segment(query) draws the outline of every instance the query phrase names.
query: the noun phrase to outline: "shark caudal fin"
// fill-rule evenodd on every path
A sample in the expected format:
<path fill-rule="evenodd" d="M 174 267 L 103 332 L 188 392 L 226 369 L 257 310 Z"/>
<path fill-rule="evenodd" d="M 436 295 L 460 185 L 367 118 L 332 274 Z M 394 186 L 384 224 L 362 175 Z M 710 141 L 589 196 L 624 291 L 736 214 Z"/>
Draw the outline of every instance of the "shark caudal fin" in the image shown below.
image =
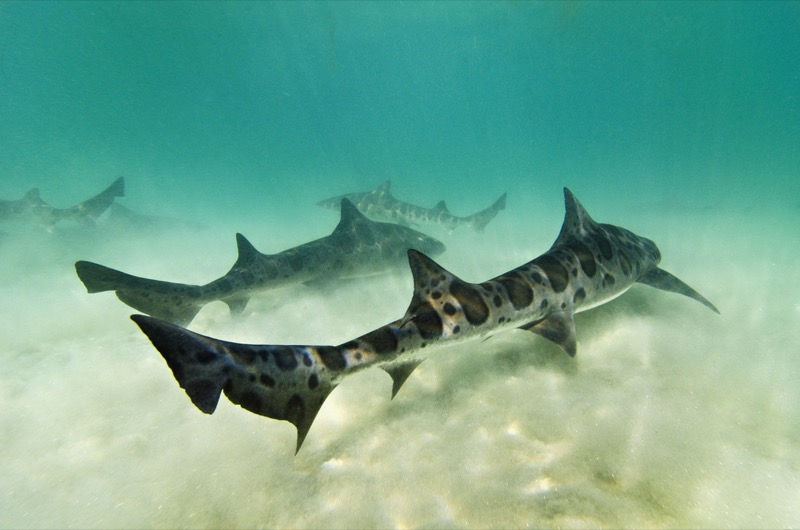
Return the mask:
<path fill-rule="evenodd" d="M 720 314 L 719 310 L 708 300 L 699 293 L 679 279 L 670 273 L 657 267 L 646 272 L 643 276 L 638 279 L 639 283 L 645 284 L 665 291 L 677 293 L 693 299 L 699 302 L 716 313 Z"/>
<path fill-rule="evenodd" d="M 138 277 L 107 267 L 87 261 L 78 261 L 75 265 L 77 274 L 89 293 L 115 291 L 118 298 L 131 307 L 146 314 L 181 325 L 188 325 L 205 304 L 200 298 L 200 287 L 198 286 L 167 282 Z"/>
<path fill-rule="evenodd" d="M 191 332 L 178 326 L 142 315 L 132 315 L 132 319 L 148 337 L 164 358 L 176 379 L 198 409 L 207 414 L 214 413 L 222 391 L 230 401 L 255 414 L 292 423 L 297 429 L 296 453 L 299 450 L 322 404 L 336 385 L 331 379 L 331 371 L 340 368 L 344 360 L 340 351 L 332 347 L 248 345 L 222 341 Z"/>
<path fill-rule="evenodd" d="M 66 212 L 75 219 L 89 223 L 93 223 L 112 203 L 116 197 L 123 197 L 125 192 L 124 183 L 124 177 L 119 177 L 103 191 L 91 198 L 67 209 Z"/>
<path fill-rule="evenodd" d="M 469 216 L 467 218 L 472 227 L 478 232 L 482 232 L 491 220 L 502 210 L 506 209 L 506 203 L 507 193 L 503 193 L 490 207 Z"/>

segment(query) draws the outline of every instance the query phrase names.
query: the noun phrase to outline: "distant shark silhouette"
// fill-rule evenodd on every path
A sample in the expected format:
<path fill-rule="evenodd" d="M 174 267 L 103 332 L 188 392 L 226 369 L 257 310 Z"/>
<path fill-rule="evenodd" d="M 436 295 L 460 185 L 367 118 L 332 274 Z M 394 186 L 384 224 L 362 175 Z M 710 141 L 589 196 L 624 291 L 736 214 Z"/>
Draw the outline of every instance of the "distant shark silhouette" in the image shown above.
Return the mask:
<path fill-rule="evenodd" d="M 446 249 L 441 242 L 410 228 L 393 224 L 370 221 L 346 199 L 342 201 L 340 222 L 330 235 L 273 255 L 260 254 L 242 234 L 236 234 L 239 257 L 227 274 L 203 286 L 174 283 L 138 277 L 87 261 L 78 261 L 75 265 L 78 276 L 90 293 L 115 290 L 119 299 L 128 305 L 147 314 L 182 325 L 188 325 L 204 305 L 219 299 L 228 305 L 232 314 L 241 314 L 253 293 L 299 283 L 324 283 L 340 278 L 370 274 L 405 264 L 407 249 L 413 249 L 438 255 Z"/>
<path fill-rule="evenodd" d="M 32 221 L 46 228 L 50 229 L 59 222 L 65 220 L 76 221 L 88 225 L 93 225 L 99 216 L 111 205 L 115 198 L 124 196 L 124 177 L 119 177 L 108 188 L 91 198 L 68 208 L 55 208 L 41 199 L 39 189 L 33 188 L 27 192 L 23 198 L 15 201 L 0 200 L 0 221 L 11 220 L 19 220 Z"/>
<path fill-rule="evenodd" d="M 496 216 L 498 212 L 506 208 L 506 194 L 501 195 L 490 207 L 471 215 L 463 217 L 456 216 L 450 213 L 444 201 L 440 201 L 431 209 L 418 206 L 397 200 L 390 192 L 391 183 L 387 180 L 380 187 L 368 192 L 351 193 L 319 201 L 317 205 L 328 208 L 337 208 L 343 198 L 347 198 L 363 213 L 371 219 L 413 226 L 428 224 L 442 225 L 451 230 L 459 226 L 468 226 L 479 232 L 483 231 L 490 221 Z"/>
<path fill-rule="evenodd" d="M 596 223 L 569 190 L 564 188 L 566 215 L 558 238 L 546 253 L 500 276 L 478 284 L 465 282 L 417 250 L 409 250 L 408 257 L 414 281 L 414 293 L 404 317 L 338 346 L 247 345 L 223 341 L 198 334 L 162 321 L 140 315 L 131 316 L 160 352 L 179 383 L 199 410 L 209 414 L 215 410 L 222 391 L 229 400 L 256 414 L 293 423 L 298 431 L 296 450 L 300 448 L 322 404 L 333 389 L 346 376 L 377 365 L 393 377 L 393 396 L 430 351 L 439 346 L 484 337 L 506 330 L 518 328 L 531 331 L 560 346 L 569 356 L 575 356 L 577 345 L 573 314 L 598 306 L 624 293 L 637 282 L 687 296 L 718 312 L 708 300 L 673 275 L 658 267 L 662 255 L 653 242 L 614 225 Z"/>

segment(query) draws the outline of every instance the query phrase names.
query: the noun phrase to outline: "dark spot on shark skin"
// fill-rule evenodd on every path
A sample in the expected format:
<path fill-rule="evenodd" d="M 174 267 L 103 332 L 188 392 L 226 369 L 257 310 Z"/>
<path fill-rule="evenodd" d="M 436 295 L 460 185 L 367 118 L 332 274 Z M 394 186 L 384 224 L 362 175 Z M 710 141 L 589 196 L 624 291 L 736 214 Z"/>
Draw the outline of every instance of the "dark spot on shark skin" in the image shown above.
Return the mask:
<path fill-rule="evenodd" d="M 438 291 L 434 291 L 431 295 L 431 298 L 434 300 L 438 300 L 442 295 L 442 293 Z"/>
<path fill-rule="evenodd" d="M 531 278 L 534 283 L 541 284 L 543 283 L 543 279 L 541 275 L 537 272 L 535 271 L 530 273 Z"/>
<path fill-rule="evenodd" d="M 446 302 L 443 307 L 443 311 L 448 315 L 450 316 L 454 315 L 457 311 L 455 307 L 450 302 Z"/>
<path fill-rule="evenodd" d="M 619 252 L 619 258 L 620 264 L 622 271 L 625 276 L 629 276 L 631 271 L 631 263 L 627 255 L 623 252 Z"/>
<path fill-rule="evenodd" d="M 299 363 L 293 348 L 286 346 L 275 346 L 271 348 L 273 357 L 278 368 L 284 371 L 290 371 L 295 369 L 298 367 Z"/>
<path fill-rule="evenodd" d="M 603 287 L 606 288 L 614 285 L 616 281 L 614 276 L 611 274 L 605 274 L 603 278 Z"/>
<path fill-rule="evenodd" d="M 239 405 L 248 410 L 257 413 L 261 412 L 262 406 L 262 401 L 260 397 L 256 393 L 251 391 L 247 391 L 240 397 Z"/>
<path fill-rule="evenodd" d="M 381 327 L 360 338 L 365 342 L 371 345 L 376 354 L 381 355 L 390 354 L 395 352 L 398 346 L 398 342 L 397 338 L 390 327 Z"/>
<path fill-rule="evenodd" d="M 259 377 L 260 382 L 265 386 L 269 388 L 273 388 L 275 385 L 275 381 L 272 377 L 265 373 L 262 373 Z"/>
<path fill-rule="evenodd" d="M 591 278 L 595 276 L 597 269 L 594 256 L 588 247 L 579 241 L 573 240 L 567 244 L 567 248 L 572 251 L 578 260 L 582 270 L 587 276 Z"/>
<path fill-rule="evenodd" d="M 342 352 L 339 348 L 330 346 L 321 346 L 316 348 L 318 354 L 324 365 L 329 369 L 335 371 L 340 371 L 347 367 L 347 362 Z"/>
<path fill-rule="evenodd" d="M 494 295 L 493 299 L 493 303 L 495 307 L 499 308 L 502 304 L 502 298 L 498 295 Z"/>
<path fill-rule="evenodd" d="M 514 308 L 518 310 L 529 306 L 533 301 L 533 292 L 531 288 L 527 283 L 508 274 L 500 277 L 498 281 L 505 289 Z"/>
<path fill-rule="evenodd" d="M 313 362 L 310 355 L 307 351 L 304 351 L 302 356 L 303 364 L 307 367 L 308 367 L 312 366 Z"/>
<path fill-rule="evenodd" d="M 549 302 L 547 299 L 543 299 L 539 307 L 540 310 L 544 310 L 548 308 L 549 306 Z"/>
<path fill-rule="evenodd" d="M 533 263 L 539 267 L 549 279 L 552 289 L 557 293 L 563 292 L 567 287 L 569 279 L 567 270 L 558 260 L 546 254 L 533 260 Z"/>
<path fill-rule="evenodd" d="M 204 350 L 199 352 L 195 355 L 196 361 L 201 364 L 208 364 L 216 359 L 216 355 L 211 351 Z"/>
<path fill-rule="evenodd" d="M 457 325 L 453 327 L 452 332 L 454 334 L 456 334 L 460 332 L 460 326 Z"/>
<path fill-rule="evenodd" d="M 248 365 L 253 364 L 256 358 L 256 353 L 260 354 L 263 352 L 259 351 L 257 352 L 250 348 L 231 348 L 230 352 L 235 358 L 244 363 Z"/>
<path fill-rule="evenodd" d="M 441 318 L 437 312 L 427 303 L 426 303 L 417 308 L 417 312 L 413 318 L 413 322 L 420 334 L 425 339 L 432 339 L 440 337 L 443 331 L 443 323 Z"/>
<path fill-rule="evenodd" d="M 476 289 L 462 281 L 458 280 L 454 280 L 450 286 L 450 293 L 454 296 L 461 306 L 467 320 L 471 325 L 481 325 L 489 318 L 489 309 Z"/>
<path fill-rule="evenodd" d="M 319 384 L 319 380 L 317 375 L 312 373 L 309 377 L 308 382 L 309 389 L 314 390 Z"/>
<path fill-rule="evenodd" d="M 294 394 L 287 403 L 284 413 L 285 419 L 296 425 L 302 425 L 305 415 L 305 409 L 303 400 L 298 394 Z"/>
<path fill-rule="evenodd" d="M 579 288 L 574 294 L 573 299 L 573 304 L 577 305 L 581 303 L 586 297 L 586 292 L 583 288 Z"/>
<path fill-rule="evenodd" d="M 251 383 L 255 382 L 256 378 L 255 374 L 251 373 L 248 375 L 248 379 Z"/>
<path fill-rule="evenodd" d="M 610 260 L 613 256 L 613 250 L 611 245 L 604 232 L 598 232 L 594 239 L 598 246 L 601 252 L 602 256 L 606 261 Z"/>

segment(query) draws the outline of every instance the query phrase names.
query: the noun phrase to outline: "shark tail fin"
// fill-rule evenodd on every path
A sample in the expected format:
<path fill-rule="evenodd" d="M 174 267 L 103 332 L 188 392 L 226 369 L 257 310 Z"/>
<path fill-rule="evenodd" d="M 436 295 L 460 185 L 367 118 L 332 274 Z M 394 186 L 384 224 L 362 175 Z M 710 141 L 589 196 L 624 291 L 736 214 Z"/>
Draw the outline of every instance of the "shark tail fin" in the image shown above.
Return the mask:
<path fill-rule="evenodd" d="M 86 261 L 77 261 L 75 266 L 78 277 L 85 285 L 89 293 L 115 291 L 120 300 L 130 306 L 149 315 L 181 325 L 188 325 L 205 304 L 200 299 L 200 290 L 198 286 L 167 282 L 138 277 L 101 265 Z"/>
<path fill-rule="evenodd" d="M 74 206 L 70 207 L 67 211 L 75 218 L 85 222 L 91 224 L 111 205 L 115 198 L 124 196 L 124 177 L 119 177 L 103 191 L 93 197 Z"/>
<path fill-rule="evenodd" d="M 222 341 L 195 333 L 169 323 L 142 315 L 132 315 L 132 319 L 148 337 L 163 357 L 178 382 L 198 409 L 207 414 L 213 413 L 223 392 L 230 401 L 256 414 L 275 419 L 290 421 L 297 429 L 296 453 L 299 450 L 322 404 L 336 385 L 330 378 L 331 369 L 341 368 L 344 361 L 340 349 L 333 347 L 249 345 Z"/>
<path fill-rule="evenodd" d="M 479 233 L 483 231 L 491 220 L 502 210 L 506 209 L 506 203 L 507 193 L 503 193 L 491 206 L 481 211 L 471 215 L 467 218 L 474 229 Z"/>
<path fill-rule="evenodd" d="M 678 293 L 693 299 L 699 302 L 719 315 L 720 311 L 709 301 L 699 293 L 679 279 L 670 273 L 657 267 L 646 272 L 638 281 L 638 282 L 666 291 Z"/>

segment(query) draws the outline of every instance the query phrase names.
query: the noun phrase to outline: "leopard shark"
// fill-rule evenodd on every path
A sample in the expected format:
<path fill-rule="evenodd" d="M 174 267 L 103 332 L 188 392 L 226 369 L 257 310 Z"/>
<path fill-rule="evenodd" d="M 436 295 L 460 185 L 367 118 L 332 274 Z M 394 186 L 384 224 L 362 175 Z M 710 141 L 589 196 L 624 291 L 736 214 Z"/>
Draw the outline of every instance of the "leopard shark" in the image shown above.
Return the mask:
<path fill-rule="evenodd" d="M 407 249 L 413 249 L 438 255 L 445 250 L 445 245 L 436 239 L 404 226 L 370 221 L 344 198 L 341 208 L 341 220 L 330 235 L 272 255 L 261 254 L 242 234 L 236 234 L 238 258 L 232 268 L 223 276 L 205 285 L 192 285 L 162 281 L 135 276 L 101 265 L 86 261 L 78 261 L 75 265 L 77 274 L 89 293 L 113 291 L 122 302 L 144 313 L 184 326 L 188 325 L 205 304 L 218 300 L 225 302 L 233 315 L 241 314 L 254 293 L 299 283 L 314 284 L 328 283 L 337 279 L 372 274 L 405 264 Z"/>
<path fill-rule="evenodd" d="M 297 428 L 297 453 L 325 399 L 344 377 L 374 366 L 384 369 L 393 379 L 392 398 L 417 366 L 437 347 L 485 337 L 516 328 L 530 331 L 560 346 L 570 357 L 576 354 L 577 346 L 574 313 L 593 308 L 621 295 L 637 282 L 692 298 L 719 314 L 715 306 L 691 287 L 658 266 L 661 256 L 654 242 L 618 226 L 595 223 L 575 196 L 564 188 L 566 212 L 561 231 L 550 249 L 535 259 L 501 275 L 481 283 L 467 283 L 415 249 L 407 252 L 414 283 L 412 299 L 403 317 L 338 346 L 272 345 L 251 345 L 228 342 L 191 332 L 172 324 L 141 315 L 131 317 L 152 342 L 196 407 L 207 414 L 213 413 L 223 392 L 231 402 L 262 416 L 290 422 Z"/>
<path fill-rule="evenodd" d="M 502 194 L 493 204 L 485 209 L 471 215 L 461 217 L 451 214 L 443 200 L 439 202 L 431 209 L 418 206 L 398 200 L 390 192 L 391 182 L 387 180 L 377 188 L 367 192 L 351 193 L 319 201 L 317 205 L 328 208 L 338 208 L 342 198 L 346 198 L 355 204 L 357 208 L 371 219 L 413 226 L 428 224 L 444 225 L 449 231 L 461 226 L 468 226 L 479 232 L 483 231 L 488 224 L 497 214 L 506 207 L 506 193 Z"/>
<path fill-rule="evenodd" d="M 50 231 L 59 221 L 70 220 L 93 226 L 98 217 L 112 204 L 115 198 L 124 196 L 124 177 L 119 177 L 103 191 L 92 197 L 69 208 L 55 208 L 42 199 L 38 188 L 32 188 L 20 200 L 0 200 L 0 221 L 15 220 L 33 221 Z"/>

